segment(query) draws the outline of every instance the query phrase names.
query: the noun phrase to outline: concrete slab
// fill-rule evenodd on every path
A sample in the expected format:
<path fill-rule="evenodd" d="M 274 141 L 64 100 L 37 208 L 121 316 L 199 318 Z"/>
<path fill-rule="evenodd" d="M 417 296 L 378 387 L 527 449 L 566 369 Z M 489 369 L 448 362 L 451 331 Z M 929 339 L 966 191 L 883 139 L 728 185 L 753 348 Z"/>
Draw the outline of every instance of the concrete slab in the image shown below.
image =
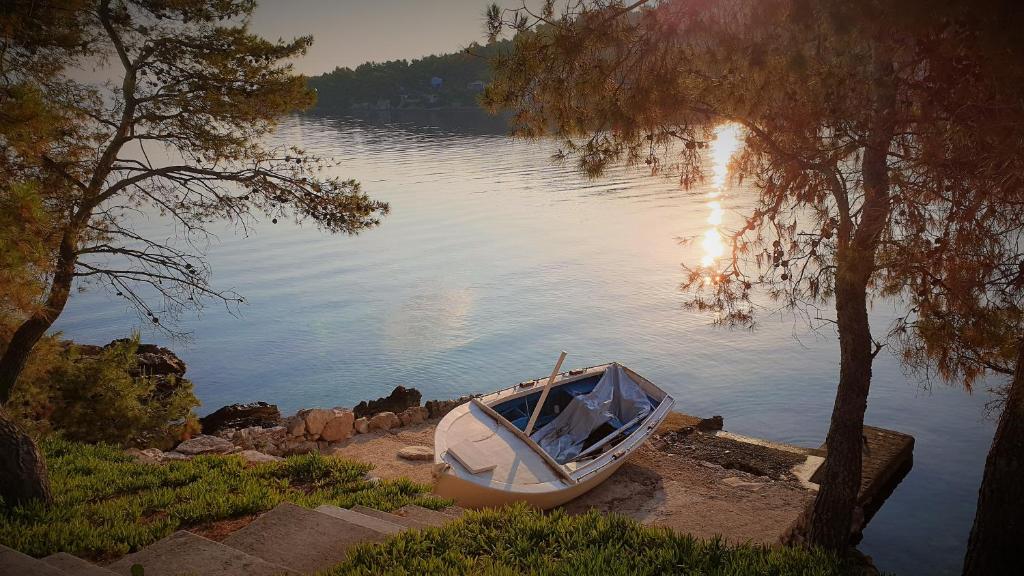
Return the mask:
<path fill-rule="evenodd" d="M 41 560 L 61 570 L 69 576 L 115 576 L 114 572 L 72 555 L 64 552 L 60 552 L 46 557 Z"/>
<path fill-rule="evenodd" d="M 0 574 L 6 575 L 31 576 L 66 576 L 63 571 L 41 560 L 37 559 L 5 546 L 0 545 Z"/>
<path fill-rule="evenodd" d="M 415 529 L 420 529 L 430 527 L 430 524 L 424 523 L 409 517 L 400 516 L 359 505 L 351 507 L 353 511 L 366 515 L 371 516 L 410 528 Z"/>
<path fill-rule="evenodd" d="M 386 521 L 382 519 L 367 515 L 347 509 L 331 505 L 322 505 L 314 509 L 315 511 L 339 518 L 360 526 L 368 528 L 384 534 L 393 534 L 408 530 L 405 526 Z"/>
<path fill-rule="evenodd" d="M 360 543 L 379 540 L 384 537 L 381 533 L 336 517 L 288 503 L 282 503 L 243 528 L 231 534 L 224 540 L 224 544 L 269 562 L 287 567 L 298 572 L 306 573 L 326 569 L 344 560 L 350 547 Z"/>
<path fill-rule="evenodd" d="M 415 505 L 406 505 L 394 511 L 394 515 L 412 519 L 431 526 L 439 527 L 451 521 L 452 517 L 441 512 L 435 511 Z"/>
<path fill-rule="evenodd" d="M 808 455 L 804 462 L 792 468 L 791 471 L 800 482 L 802 486 L 810 490 L 818 491 L 820 487 L 811 480 L 820 468 L 824 461 L 824 457 L 812 455 Z"/>
<path fill-rule="evenodd" d="M 863 431 L 862 480 L 858 500 L 865 512 L 865 522 L 869 521 L 895 489 L 912 467 L 915 440 L 912 436 L 894 431 L 865 425 Z"/>
<path fill-rule="evenodd" d="M 242 574 L 249 576 L 273 576 L 283 574 L 295 575 L 295 572 L 276 564 L 271 563 L 239 550 L 185 531 L 179 531 L 105 567 L 118 574 L 125 576 L 131 576 L 131 567 L 135 564 L 143 565 L 146 576 L 179 576 L 183 574 L 194 576 L 231 576 Z"/>

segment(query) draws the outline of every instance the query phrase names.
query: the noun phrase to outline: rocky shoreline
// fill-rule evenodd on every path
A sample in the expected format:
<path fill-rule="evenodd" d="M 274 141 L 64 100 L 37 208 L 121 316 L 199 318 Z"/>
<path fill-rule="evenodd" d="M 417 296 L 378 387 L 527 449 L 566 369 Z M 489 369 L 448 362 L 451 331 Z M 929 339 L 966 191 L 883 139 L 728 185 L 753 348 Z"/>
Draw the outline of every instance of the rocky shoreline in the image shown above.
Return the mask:
<path fill-rule="evenodd" d="M 417 390 L 398 386 L 386 397 L 361 402 L 354 407 L 307 408 L 284 418 L 276 405 L 263 402 L 225 406 L 201 419 L 202 434 L 184 440 L 171 450 L 165 451 L 154 448 L 130 451 L 137 457 L 149 462 L 182 460 L 205 454 L 237 454 L 250 462 L 276 461 L 286 456 L 311 453 L 332 454 L 357 435 L 390 431 L 439 419 L 456 407 L 470 400 L 472 395 L 450 400 L 431 400 L 420 406 L 421 393 Z M 404 457 L 414 460 L 423 460 L 425 455 L 411 449 Z"/>

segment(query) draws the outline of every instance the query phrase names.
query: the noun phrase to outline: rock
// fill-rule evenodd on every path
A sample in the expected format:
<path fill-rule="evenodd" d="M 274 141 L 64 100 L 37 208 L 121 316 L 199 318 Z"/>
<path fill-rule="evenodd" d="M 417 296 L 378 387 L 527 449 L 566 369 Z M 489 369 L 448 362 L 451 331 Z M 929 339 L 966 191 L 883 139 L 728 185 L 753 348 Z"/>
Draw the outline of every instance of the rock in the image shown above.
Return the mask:
<path fill-rule="evenodd" d="M 355 420 L 353 426 L 356 433 L 364 434 L 369 432 L 369 419 L 365 417 L 362 417 Z"/>
<path fill-rule="evenodd" d="M 397 415 L 392 412 L 381 412 L 369 419 L 368 426 L 369 431 L 382 430 L 386 431 L 398 427 L 401 423 Z"/>
<path fill-rule="evenodd" d="M 289 438 L 281 447 L 281 452 L 286 455 L 291 455 L 306 454 L 318 452 L 318 447 L 317 442 L 313 441 L 293 438 Z"/>
<path fill-rule="evenodd" d="M 136 350 L 137 367 L 130 375 L 135 376 L 169 376 L 182 377 L 186 373 L 187 367 L 184 361 L 179 358 L 175 353 L 166 348 L 152 344 L 139 344 Z M 122 344 L 130 342 L 130 339 L 117 339 L 104 346 L 103 350 Z M 79 350 L 83 349 L 79 344 Z"/>
<path fill-rule="evenodd" d="M 176 452 L 189 456 L 204 454 L 225 454 L 233 452 L 236 449 L 233 443 L 221 437 L 206 435 L 200 435 L 180 443 L 175 449 Z"/>
<path fill-rule="evenodd" d="M 429 414 L 427 408 L 418 406 L 407 409 L 398 415 L 401 422 L 402 426 L 408 426 L 421 423 L 425 421 Z"/>
<path fill-rule="evenodd" d="M 257 426 L 267 428 L 277 426 L 281 421 L 281 415 L 278 406 L 264 402 L 255 402 L 244 404 L 232 404 L 221 408 L 207 416 L 200 418 L 203 434 L 214 434 L 224 429 L 231 428 L 239 429 Z"/>
<path fill-rule="evenodd" d="M 451 400 L 435 400 L 427 401 L 425 406 L 428 411 L 429 418 L 434 419 L 440 418 L 444 416 L 449 412 L 460 405 L 470 401 L 474 396 L 465 396 Z"/>
<path fill-rule="evenodd" d="M 312 439 L 317 439 L 321 434 L 324 427 L 333 416 L 333 412 L 331 410 L 319 408 L 300 411 L 300 414 L 305 422 L 305 428 L 306 436 Z"/>
<path fill-rule="evenodd" d="M 283 458 L 271 455 L 254 450 L 245 450 L 238 453 L 247 463 L 257 463 L 283 461 Z"/>
<path fill-rule="evenodd" d="M 271 428 L 251 427 L 233 431 L 227 437 L 232 443 L 244 449 L 248 449 L 257 450 L 269 453 L 276 453 L 278 450 L 278 445 L 287 437 L 287 430 L 282 426 L 276 426 Z"/>
<path fill-rule="evenodd" d="M 335 408 L 331 411 L 333 415 L 329 421 L 324 426 L 320 434 L 321 439 L 328 442 L 336 442 L 348 439 L 353 433 L 354 413 L 349 410 Z"/>
<path fill-rule="evenodd" d="M 718 431 L 723 429 L 724 425 L 724 420 L 722 416 L 718 415 L 703 419 L 696 425 L 696 430 L 707 431 Z"/>
<path fill-rule="evenodd" d="M 387 397 L 379 398 L 376 400 L 360 402 L 354 409 L 356 417 L 369 417 L 382 412 L 388 412 L 399 413 L 410 407 L 419 406 L 422 395 L 419 391 L 414 388 L 406 388 L 403 386 L 397 386 Z"/>
<path fill-rule="evenodd" d="M 168 452 L 163 452 L 161 457 L 161 461 L 167 462 L 168 461 L 173 461 L 188 460 L 193 457 L 176 451 L 170 451 Z"/>
<path fill-rule="evenodd" d="M 156 464 L 160 462 L 163 454 L 159 449 L 153 449 L 141 450 L 137 448 L 129 448 L 124 450 L 125 454 L 135 458 L 138 462 L 148 464 Z M 155 454 L 150 451 L 155 450 Z"/>
<path fill-rule="evenodd" d="M 434 457 L 434 452 L 432 448 L 425 446 L 409 446 L 399 450 L 398 455 L 399 457 L 407 460 L 420 461 L 432 461 Z"/>
<path fill-rule="evenodd" d="M 302 437 L 306 434 L 305 419 L 300 415 L 301 413 L 290 418 L 287 422 L 286 426 L 288 435 L 294 437 Z"/>

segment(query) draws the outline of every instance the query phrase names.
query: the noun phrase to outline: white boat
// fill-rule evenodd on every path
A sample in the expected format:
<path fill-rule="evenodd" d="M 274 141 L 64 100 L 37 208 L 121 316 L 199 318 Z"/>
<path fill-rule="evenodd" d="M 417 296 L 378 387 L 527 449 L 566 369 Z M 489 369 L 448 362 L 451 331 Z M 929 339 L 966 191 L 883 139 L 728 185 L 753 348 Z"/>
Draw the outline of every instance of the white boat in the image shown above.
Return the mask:
<path fill-rule="evenodd" d="M 671 396 L 643 377 L 616 362 L 558 374 L 564 352 L 550 378 L 529 381 L 477 398 L 454 409 L 441 420 L 435 432 L 435 493 L 470 508 L 493 507 L 522 500 L 541 509 L 556 507 L 591 490 L 612 475 L 655 430 L 672 408 L 674 401 Z"/>

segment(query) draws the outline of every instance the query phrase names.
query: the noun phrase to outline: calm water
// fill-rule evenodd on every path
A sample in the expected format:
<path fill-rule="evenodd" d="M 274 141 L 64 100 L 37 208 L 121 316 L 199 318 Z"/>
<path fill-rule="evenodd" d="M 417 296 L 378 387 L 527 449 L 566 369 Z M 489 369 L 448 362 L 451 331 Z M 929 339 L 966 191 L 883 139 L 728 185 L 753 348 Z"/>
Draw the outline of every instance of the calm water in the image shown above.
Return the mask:
<path fill-rule="evenodd" d="M 396 385 L 415 386 L 429 399 L 483 392 L 548 373 L 561 348 L 570 352 L 566 366 L 585 366 L 617 359 L 674 393 L 678 410 L 697 415 L 722 414 L 730 431 L 816 447 L 826 434 L 838 370 L 838 342 L 832 331 L 810 332 L 792 318 L 764 317 L 755 331 L 713 328 L 708 318 L 682 309 L 681 262 L 698 263 L 716 248 L 708 224 L 721 216 L 727 224 L 749 195 L 727 189 L 717 197 L 714 178 L 702 189 L 682 191 L 673 179 L 621 168 L 599 181 L 586 181 L 570 167 L 550 164 L 551 146 L 508 140 L 497 121 L 479 122 L 459 115 L 457 123 L 434 118 L 385 123 L 332 118 L 302 118 L 288 123 L 276 137 L 341 160 L 340 174 L 361 180 L 367 193 L 391 203 L 393 211 L 381 227 L 356 237 L 334 237 L 288 224 L 261 224 L 246 238 L 224 229 L 209 250 L 217 287 L 235 289 L 248 299 L 238 318 L 215 306 L 180 323 L 193 334 L 190 341 L 170 343 L 187 362 L 205 413 L 227 403 L 262 400 L 278 403 L 285 412 L 312 405 L 349 405 L 385 394 Z M 903 374 L 897 361 L 883 353 L 877 359 L 867 422 L 915 435 L 915 467 L 869 526 L 862 547 L 882 569 L 904 574 L 958 574 L 993 424 L 983 419 L 986 395 L 944 387 L 926 390 Z M 75 340 L 100 343 L 125 335 L 139 321 L 102 290 L 76 295 L 56 327 Z M 881 327 L 891 315 L 891 305 L 876 304 L 872 322 Z M 704 241 L 681 247 L 678 237 L 701 236 Z M 144 339 L 164 342 L 162 336 L 144 332 Z M 160 233 L 160 221 L 141 224 Z"/>

